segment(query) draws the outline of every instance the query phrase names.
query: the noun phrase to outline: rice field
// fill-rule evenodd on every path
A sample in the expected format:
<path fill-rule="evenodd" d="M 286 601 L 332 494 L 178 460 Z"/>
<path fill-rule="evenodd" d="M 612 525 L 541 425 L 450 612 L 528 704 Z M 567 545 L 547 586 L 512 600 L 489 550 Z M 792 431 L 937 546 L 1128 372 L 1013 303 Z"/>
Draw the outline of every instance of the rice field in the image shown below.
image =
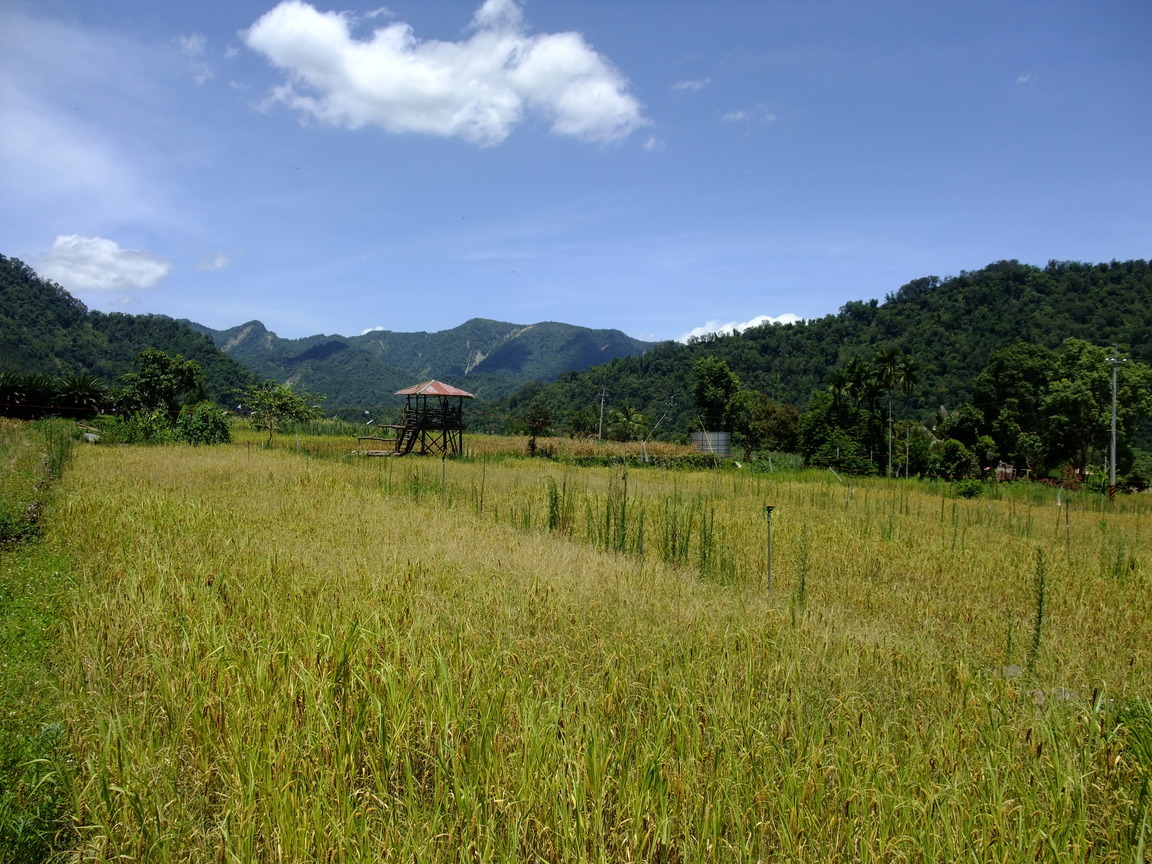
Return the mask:
<path fill-rule="evenodd" d="M 672 471 L 636 466 L 582 467 L 473 449 L 465 460 L 323 458 L 327 443 L 283 437 L 278 447 L 79 448 L 46 525 L 47 538 L 75 564 L 74 602 L 57 647 L 73 826 L 71 861 L 917 861 L 1148 861 L 1152 726 L 1152 563 L 1147 554 L 1152 501 L 1136 496 L 1116 501 L 1016 486 L 972 500 L 954 499 L 943 484 L 838 478 L 829 472 Z"/>

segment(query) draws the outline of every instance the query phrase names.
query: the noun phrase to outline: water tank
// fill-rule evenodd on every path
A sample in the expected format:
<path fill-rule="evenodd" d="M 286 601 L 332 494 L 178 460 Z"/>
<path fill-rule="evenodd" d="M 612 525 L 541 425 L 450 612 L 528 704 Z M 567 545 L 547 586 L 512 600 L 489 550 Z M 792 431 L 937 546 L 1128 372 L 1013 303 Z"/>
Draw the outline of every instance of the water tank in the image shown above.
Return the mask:
<path fill-rule="evenodd" d="M 706 431 L 704 432 L 691 432 L 691 443 L 701 452 L 713 454 L 718 457 L 727 458 L 731 456 L 731 432 Z"/>

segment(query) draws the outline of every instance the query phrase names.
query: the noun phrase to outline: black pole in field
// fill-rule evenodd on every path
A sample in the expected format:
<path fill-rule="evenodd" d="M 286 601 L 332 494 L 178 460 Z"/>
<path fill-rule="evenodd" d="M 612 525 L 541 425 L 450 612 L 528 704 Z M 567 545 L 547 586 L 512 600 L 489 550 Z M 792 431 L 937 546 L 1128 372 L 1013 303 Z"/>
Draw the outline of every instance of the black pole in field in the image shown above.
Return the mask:
<path fill-rule="evenodd" d="M 766 518 L 766 587 L 768 592 L 771 592 L 772 586 L 772 561 L 771 542 L 772 538 L 771 525 L 771 517 L 774 506 L 765 506 L 764 511 Z"/>

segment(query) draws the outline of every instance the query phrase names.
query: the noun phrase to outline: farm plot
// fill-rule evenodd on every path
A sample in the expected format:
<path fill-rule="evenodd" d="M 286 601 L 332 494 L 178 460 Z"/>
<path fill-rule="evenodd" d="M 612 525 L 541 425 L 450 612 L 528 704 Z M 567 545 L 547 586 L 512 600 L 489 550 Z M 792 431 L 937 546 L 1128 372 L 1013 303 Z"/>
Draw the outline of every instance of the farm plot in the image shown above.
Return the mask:
<path fill-rule="evenodd" d="M 875 481 L 848 488 L 834 478 L 573 468 L 520 460 L 442 462 L 307 459 L 291 452 L 224 448 L 84 449 L 66 478 L 67 497 L 52 515 L 49 533 L 77 564 L 77 602 L 60 650 L 69 741 L 78 766 L 70 787 L 84 860 L 709 861 L 1132 861 L 1144 856 L 1148 816 L 1150 662 L 1148 512 L 1129 502 L 1111 512 L 1055 509 L 1050 498 L 959 501 L 913 485 Z M 765 504 L 773 504 L 772 590 L 768 592 Z"/>

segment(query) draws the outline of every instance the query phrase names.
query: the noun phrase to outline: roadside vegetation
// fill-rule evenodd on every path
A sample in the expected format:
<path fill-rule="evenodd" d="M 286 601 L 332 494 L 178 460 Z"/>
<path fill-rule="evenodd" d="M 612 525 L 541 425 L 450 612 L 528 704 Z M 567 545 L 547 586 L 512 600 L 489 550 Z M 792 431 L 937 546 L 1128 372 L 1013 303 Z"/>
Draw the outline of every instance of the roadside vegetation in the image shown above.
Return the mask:
<path fill-rule="evenodd" d="M 76 564 L 71 620 L 56 644 L 65 746 L 74 761 L 67 789 L 73 849 L 85 860 L 758 861 L 1147 861 L 1152 740 L 1148 533 L 1152 501 L 1020 484 L 999 485 L 977 500 L 958 497 L 947 483 L 840 477 L 828 470 L 638 470 L 635 460 L 598 467 L 479 451 L 486 436 L 469 437 L 461 460 L 320 458 L 327 439 L 282 431 L 269 448 L 258 431 L 218 447 L 84 447 L 44 528 L 49 546 Z M 773 504 L 770 591 L 765 506 Z"/>
<path fill-rule="evenodd" d="M 67 568 L 57 552 L 39 541 L 47 510 L 55 494 L 54 486 L 67 460 L 76 434 L 75 425 L 62 421 L 40 421 L 30 425 L 0 418 L 0 860 L 14 863 L 45 861 L 55 846 L 69 842 L 70 820 L 66 819 L 70 806 L 58 767 L 64 736 L 55 659 L 62 632 L 70 585 Z"/>

